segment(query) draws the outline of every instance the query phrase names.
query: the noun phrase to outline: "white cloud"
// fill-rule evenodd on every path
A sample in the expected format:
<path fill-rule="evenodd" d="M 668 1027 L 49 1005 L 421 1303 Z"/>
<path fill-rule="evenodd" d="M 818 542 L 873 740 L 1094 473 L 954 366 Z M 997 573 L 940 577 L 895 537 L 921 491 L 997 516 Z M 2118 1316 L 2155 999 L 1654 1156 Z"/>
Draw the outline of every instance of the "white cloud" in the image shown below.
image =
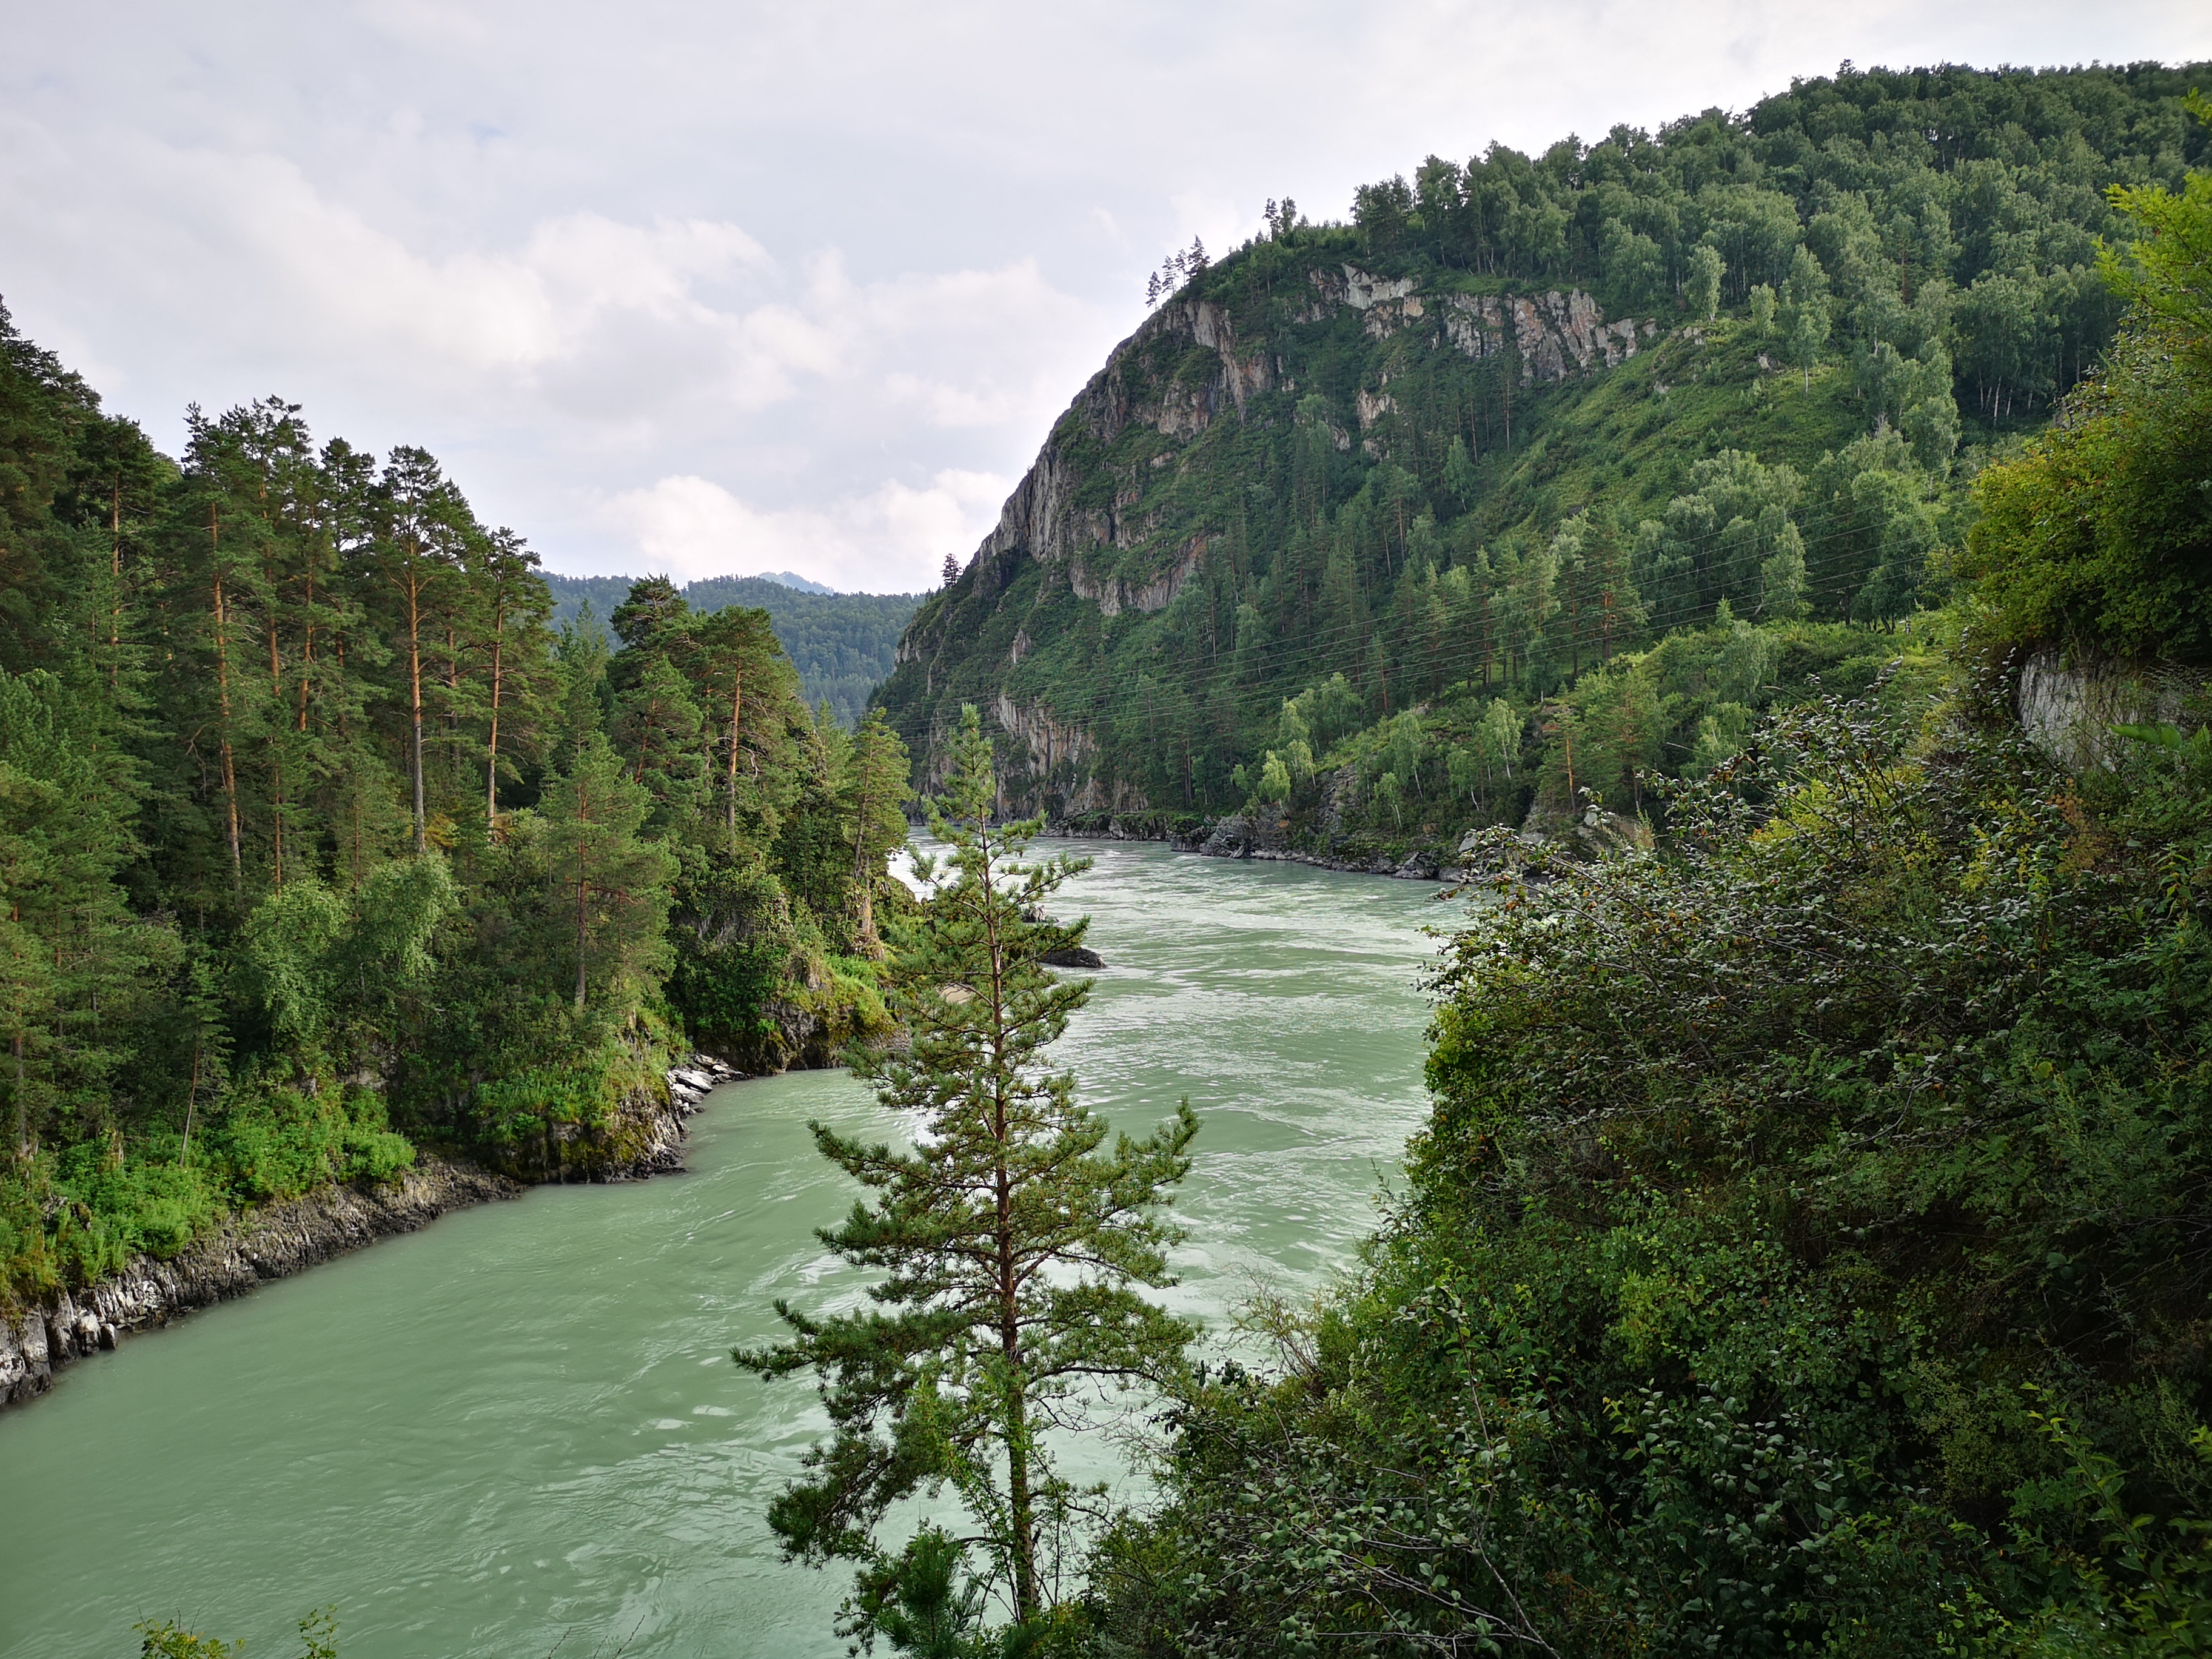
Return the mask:
<path fill-rule="evenodd" d="M 605 504 L 603 516 L 635 553 L 621 568 L 624 573 L 660 573 L 684 580 L 710 575 L 787 569 L 841 588 L 918 592 L 935 584 L 947 553 L 963 561 L 992 524 L 1012 481 L 1000 475 L 946 470 L 921 489 L 892 480 L 866 495 L 819 507 L 756 508 L 717 483 L 691 474 L 665 477 L 649 487 L 625 492 Z"/>
<path fill-rule="evenodd" d="M 1185 191 L 1170 198 L 1179 236 L 1185 246 L 1193 235 L 1202 238 L 1211 256 L 1217 258 L 1259 232 L 1263 222 L 1261 204 L 1242 205 L 1224 196 L 1204 191 Z"/>
<path fill-rule="evenodd" d="M 1145 270 L 1197 233 L 1218 257 L 1256 227 L 1261 201 L 1293 194 L 1312 217 L 1342 215 L 1356 184 L 1501 140 L 1522 148 L 1753 100 L 1837 63 L 2123 61 L 2212 55 L 2212 14 L 2197 0 L 2089 9 L 2067 0 L 1871 0 L 1848 10 L 1741 0 L 1431 0 L 1407 8 L 1132 1 L 1110 11 L 962 0 L 928 11 L 872 0 L 832 9 L 654 0 L 611 10 L 558 0 L 368 0 L 324 9 L 256 0 L 198 10 L 121 0 L 103 6 L 16 7 L 0 64 L 0 288 L 21 328 L 90 373 L 114 405 L 174 447 L 187 400 L 215 408 L 276 391 L 304 404 L 318 429 L 375 447 L 419 442 L 441 455 L 483 512 L 525 532 L 556 568 L 606 569 L 707 556 L 720 538 L 787 550 L 763 560 L 879 589 L 933 579 L 945 546 L 964 556 L 996 509 L 963 480 L 1011 481 L 1112 343 L 1139 320 Z"/>

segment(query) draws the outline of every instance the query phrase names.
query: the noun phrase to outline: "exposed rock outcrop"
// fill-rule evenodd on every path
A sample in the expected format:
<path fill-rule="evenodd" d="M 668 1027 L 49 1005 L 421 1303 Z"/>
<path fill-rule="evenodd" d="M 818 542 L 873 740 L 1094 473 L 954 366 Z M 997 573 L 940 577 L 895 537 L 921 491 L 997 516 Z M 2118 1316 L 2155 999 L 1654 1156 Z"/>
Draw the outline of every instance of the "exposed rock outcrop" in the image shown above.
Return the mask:
<path fill-rule="evenodd" d="M 2046 647 L 2034 653 L 2022 667 L 2017 690 L 2017 714 L 2023 731 L 2035 745 L 2073 773 L 2112 765 L 2121 739 L 2112 730 L 2117 725 L 2183 722 L 2189 703 L 2207 690 L 2204 677 L 2175 666 L 2147 667 L 2086 657 L 2070 660 L 2056 647 Z"/>
<path fill-rule="evenodd" d="M 1649 823 L 1591 804 L 1577 817 L 1539 801 L 1531 805 L 1516 837 L 1528 850 L 1550 849 L 1576 862 L 1589 862 L 1628 852 L 1650 850 L 1655 843 Z"/>
<path fill-rule="evenodd" d="M 1103 615 L 1111 617 L 1127 609 L 1147 613 L 1165 610 L 1199 568 L 1209 543 L 1208 538 L 1193 538 L 1172 564 L 1151 577 L 1135 581 L 1123 575 L 1101 579 L 1091 576 L 1079 556 L 1070 560 L 1067 574 L 1073 592 L 1096 603 Z"/>
<path fill-rule="evenodd" d="M 165 1261 L 141 1255 L 112 1277 L 12 1320 L 0 1319 L 0 1403 L 27 1399 L 50 1388 L 54 1372 L 74 1359 L 114 1346 L 128 1332 L 158 1325 L 392 1235 L 415 1230 L 453 1209 L 520 1193 L 520 1184 L 482 1170 L 426 1156 L 395 1181 L 378 1186 L 336 1186 L 249 1212 L 194 1242 Z"/>
<path fill-rule="evenodd" d="M 125 1334 L 152 1328 L 393 1235 L 414 1231 L 452 1210 L 525 1193 L 524 1182 L 465 1164 L 420 1154 L 415 1164 L 388 1182 L 335 1185 L 239 1214 L 166 1260 L 136 1255 L 118 1273 L 13 1317 L 0 1314 L 0 1406 L 29 1399 L 49 1389 L 56 1371 L 75 1359 L 115 1346 Z M 742 1076 L 720 1060 L 696 1054 L 667 1072 L 665 1096 L 623 1103 L 616 1131 L 626 1156 L 599 1164 L 592 1178 L 618 1181 L 680 1170 L 687 1121 L 713 1087 Z"/>
<path fill-rule="evenodd" d="M 998 725 L 1027 750 L 1027 765 L 1005 781 L 1010 810 L 1078 813 L 1147 806 L 1139 788 L 1123 782 L 1104 791 L 1089 784 L 1100 750 L 1082 713 L 1043 706 L 1024 665 L 1065 632 L 1071 594 L 1108 618 L 1164 611 L 1203 576 L 1235 531 L 1232 520 L 1206 516 L 1165 483 L 1208 462 L 1189 447 L 1223 420 L 1281 422 L 1293 418 L 1289 399 L 1312 392 L 1295 378 L 1315 343 L 1304 331 L 1341 324 L 1347 311 L 1377 348 L 1364 380 L 1323 424 L 1334 447 L 1383 460 L 1408 441 L 1408 406 L 1389 381 L 1409 352 L 1507 359 L 1522 385 L 1553 384 L 1600 373 L 1632 357 L 1657 335 L 1653 320 L 1606 319 L 1595 299 L 1577 289 L 1520 295 L 1467 294 L 1438 288 L 1449 276 L 1387 277 L 1342 263 L 1306 271 L 1294 307 L 1231 309 L 1211 299 L 1170 297 L 1115 349 L 1060 418 L 956 583 L 923 605 L 897 647 L 891 702 L 919 729 L 925 781 L 937 777 L 937 751 L 955 707 L 945 693 L 998 710 Z M 1281 339 L 1254 337 L 1267 316 Z"/>
<path fill-rule="evenodd" d="M 1499 355 L 1511 348 L 1518 353 L 1522 384 L 1548 383 L 1619 365 L 1658 332 L 1656 320 L 1627 319 L 1607 324 L 1595 300 L 1578 289 L 1525 296 L 1419 294 L 1413 278 L 1385 281 L 1345 264 L 1340 279 L 1327 270 L 1309 274 L 1316 296 L 1300 320 L 1324 321 L 1341 305 L 1363 312 L 1363 331 L 1378 341 L 1410 328 L 1427 331 L 1431 344 L 1443 344 L 1475 359 Z M 1370 424 L 1363 410 L 1361 425 Z"/>

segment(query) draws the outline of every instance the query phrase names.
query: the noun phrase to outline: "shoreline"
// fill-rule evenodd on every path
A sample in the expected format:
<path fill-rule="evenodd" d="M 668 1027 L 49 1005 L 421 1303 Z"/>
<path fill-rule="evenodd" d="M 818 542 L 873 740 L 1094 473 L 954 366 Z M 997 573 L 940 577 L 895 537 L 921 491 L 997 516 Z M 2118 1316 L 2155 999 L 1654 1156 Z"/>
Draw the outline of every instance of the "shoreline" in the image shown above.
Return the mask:
<path fill-rule="evenodd" d="M 1164 827 L 1156 833 L 1131 833 L 1117 823 L 1103 830 L 1078 830 L 1063 821 L 1048 823 L 1041 838 L 1158 844 L 1185 854 L 1228 860 L 1296 863 L 1334 872 L 1369 875 L 1449 885 L 1471 878 L 1471 871 L 1444 866 L 1432 852 L 1418 849 L 1396 862 L 1383 855 L 1358 860 L 1333 858 L 1285 846 L 1268 846 L 1229 833 L 1230 819 L 1195 834 L 1179 834 Z"/>
<path fill-rule="evenodd" d="M 394 1180 L 379 1184 L 332 1183 L 306 1194 L 240 1212 L 167 1259 L 136 1255 L 117 1273 L 11 1317 L 0 1315 L 0 1410 L 49 1393 L 58 1372 L 77 1359 L 118 1347 L 125 1336 L 153 1328 L 397 1235 L 415 1231 L 451 1211 L 521 1196 L 531 1184 L 463 1162 L 419 1152 L 416 1164 Z M 696 1054 L 665 1073 L 665 1100 L 641 1102 L 646 1122 L 638 1155 L 591 1176 L 604 1182 L 681 1172 L 689 1120 L 712 1089 L 744 1076 L 720 1061 Z"/>

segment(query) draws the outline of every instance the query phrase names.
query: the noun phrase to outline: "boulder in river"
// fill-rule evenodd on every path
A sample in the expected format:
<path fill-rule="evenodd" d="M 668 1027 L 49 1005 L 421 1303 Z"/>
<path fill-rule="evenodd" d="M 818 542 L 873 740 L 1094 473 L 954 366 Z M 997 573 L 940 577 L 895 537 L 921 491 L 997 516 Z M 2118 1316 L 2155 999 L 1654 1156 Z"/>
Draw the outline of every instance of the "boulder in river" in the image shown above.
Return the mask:
<path fill-rule="evenodd" d="M 1038 960 L 1048 965 L 1065 968 L 1100 969 L 1106 965 L 1103 958 L 1096 951 L 1082 945 L 1068 945 L 1052 949 L 1040 954 Z"/>

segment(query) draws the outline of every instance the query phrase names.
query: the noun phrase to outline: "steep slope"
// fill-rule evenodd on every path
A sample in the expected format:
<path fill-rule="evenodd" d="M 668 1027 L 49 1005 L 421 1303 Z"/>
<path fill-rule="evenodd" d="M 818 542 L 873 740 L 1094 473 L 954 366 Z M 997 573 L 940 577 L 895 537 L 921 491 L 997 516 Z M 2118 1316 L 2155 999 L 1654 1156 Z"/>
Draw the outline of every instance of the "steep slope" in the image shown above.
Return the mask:
<path fill-rule="evenodd" d="M 1705 764 L 1759 708 L 1841 668 L 1864 683 L 1919 607 L 1942 596 L 1966 482 L 2097 361 L 2118 310 L 2094 270 L 2096 238 L 2127 236 L 2103 193 L 2116 180 L 2179 181 L 2197 147 L 2179 106 L 2188 75 L 2152 68 L 2036 74 L 1880 73 L 1803 83 L 1738 118 L 1708 115 L 1526 159 L 1503 149 L 1361 190 L 1352 225 L 1310 226 L 1285 204 L 1265 236 L 1187 278 L 1078 394 L 957 582 L 922 601 L 876 699 L 927 769 L 962 702 L 986 708 L 1000 732 L 1008 805 L 1074 815 L 1104 810 L 1196 815 L 1259 806 L 1400 839 L 1521 815 L 1544 790 L 1578 811 L 1585 789 L 1624 812 L 1640 804 L 1636 773 Z M 1566 758 L 1602 684 L 1612 689 L 1617 752 L 1596 782 Z M 1651 647 L 1687 631 L 1667 663 L 1645 663 Z"/>
<path fill-rule="evenodd" d="M 1154 1508 L 1127 1516 L 1091 1559 L 1099 1649 L 1141 1656 L 1539 1650 L 1549 1654 L 2163 1656 L 2201 1652 L 2212 1620 L 2212 1350 L 2205 1257 L 2212 1126 L 2212 171 L 2179 192 L 2137 188 L 2114 199 L 2145 235 L 2111 273 L 2131 305 L 2100 371 L 2044 434 L 1981 475 L 1958 611 L 1971 619 L 1931 700 L 1905 709 L 1828 695 L 1762 721 L 1724 765 L 1673 793 L 1665 842 L 1617 859 L 1503 860 L 1442 951 L 1426 1073 L 1433 1109 L 1407 1146 L 1405 1180 L 1352 1273 L 1310 1310 L 1268 1309 L 1275 1364 L 1197 1378 L 1176 1402 Z"/>

